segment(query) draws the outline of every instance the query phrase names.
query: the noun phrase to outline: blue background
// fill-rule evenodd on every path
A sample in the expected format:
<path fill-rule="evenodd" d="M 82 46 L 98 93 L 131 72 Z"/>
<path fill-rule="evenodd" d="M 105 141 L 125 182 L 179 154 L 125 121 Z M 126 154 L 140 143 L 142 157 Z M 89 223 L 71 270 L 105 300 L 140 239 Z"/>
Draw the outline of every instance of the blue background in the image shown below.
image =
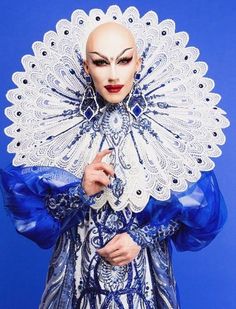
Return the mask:
<path fill-rule="evenodd" d="M 0 59 L 1 108 L 0 120 L 0 147 L 1 153 L 0 166 L 4 167 L 11 162 L 12 156 L 6 153 L 6 147 L 11 140 L 4 135 L 3 129 L 11 123 L 4 115 L 4 108 L 9 105 L 5 97 L 6 90 L 14 88 L 11 78 L 12 73 L 23 70 L 19 60 L 24 54 L 32 53 L 31 44 L 37 40 L 42 40 L 44 32 L 54 29 L 57 21 L 62 18 L 69 19 L 72 11 L 78 8 L 84 9 L 88 13 L 91 8 L 98 6 L 105 11 L 110 4 L 118 4 L 122 10 L 131 5 L 137 6 L 142 16 L 147 10 L 155 10 L 158 14 L 160 20 L 170 18 L 175 20 L 178 31 L 186 31 L 191 35 L 189 44 L 199 48 L 201 52 L 199 59 L 208 63 L 209 69 L 207 76 L 215 80 L 216 86 L 214 91 L 223 95 L 220 107 L 227 111 L 232 126 L 225 130 L 227 137 L 227 143 L 223 147 L 223 156 L 216 160 L 216 174 L 229 211 L 228 220 L 223 230 L 213 242 L 204 250 L 197 252 L 174 252 L 174 265 L 183 309 L 231 309 L 236 308 L 236 301 L 235 297 L 236 289 L 236 252 L 235 248 L 236 236 L 235 228 L 236 216 L 236 200 L 234 195 L 236 189 L 235 146 L 235 94 L 236 76 L 235 72 L 236 42 L 235 28 L 236 12 L 236 1 L 213 0 L 145 1 L 101 1 L 97 5 L 97 1 L 49 0 L 33 0 L 11 1 L 1 0 L 0 9 L 0 38 L 1 42 Z M 37 309 L 44 286 L 49 258 L 51 254 L 50 250 L 42 250 L 33 243 L 17 234 L 4 209 L 0 206 L 0 309 Z"/>

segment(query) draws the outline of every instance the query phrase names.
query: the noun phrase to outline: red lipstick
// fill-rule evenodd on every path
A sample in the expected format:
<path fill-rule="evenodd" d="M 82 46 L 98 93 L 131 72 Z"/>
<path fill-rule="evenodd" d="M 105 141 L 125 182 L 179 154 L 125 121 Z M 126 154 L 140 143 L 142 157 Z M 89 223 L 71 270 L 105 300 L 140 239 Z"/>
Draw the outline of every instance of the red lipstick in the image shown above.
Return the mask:
<path fill-rule="evenodd" d="M 118 93 L 124 85 L 120 85 L 118 84 L 116 85 L 109 85 L 103 86 L 111 93 Z"/>

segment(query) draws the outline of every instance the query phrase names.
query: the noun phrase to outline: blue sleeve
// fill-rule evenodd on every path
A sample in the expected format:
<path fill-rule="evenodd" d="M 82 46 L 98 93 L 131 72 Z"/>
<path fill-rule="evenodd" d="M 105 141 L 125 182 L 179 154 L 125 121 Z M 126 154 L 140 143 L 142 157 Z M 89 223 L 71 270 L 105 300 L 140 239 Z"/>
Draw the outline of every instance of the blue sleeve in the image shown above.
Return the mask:
<path fill-rule="evenodd" d="M 173 192 L 170 199 L 167 201 L 158 201 L 151 197 L 148 204 L 142 212 L 137 215 L 138 220 L 141 230 L 145 230 L 145 226 L 148 227 L 148 231 L 157 231 L 158 233 L 160 227 L 169 230 L 169 225 L 173 222 L 178 222 L 179 224 L 178 228 L 172 233 L 165 233 L 168 238 L 170 235 L 178 251 L 192 250 L 191 251 L 199 250 L 206 246 L 212 241 L 222 228 L 226 220 L 227 212 L 223 197 L 222 196 L 219 189 L 216 178 L 213 172 L 204 172 L 199 180 L 195 183 L 190 184 L 187 190 L 181 193 Z M 153 238 L 159 237 L 159 234 L 154 233 Z M 147 237 L 149 232 L 145 233 Z"/>
<path fill-rule="evenodd" d="M 14 223 L 17 232 L 37 243 L 41 248 L 49 248 L 53 246 L 60 235 L 66 230 L 82 220 L 86 209 L 92 202 L 90 198 L 82 191 L 81 180 L 69 173 L 61 169 L 52 167 L 10 167 L 1 171 L 1 181 L 4 203 Z"/>
<path fill-rule="evenodd" d="M 216 177 L 213 172 L 208 172 L 203 174 L 199 181 L 196 183 L 191 185 L 185 194 L 181 193 L 176 194 L 176 197 L 180 205 L 181 211 L 179 218 L 182 224 L 181 228 L 172 237 L 176 248 L 180 251 L 190 250 L 193 251 L 200 250 L 209 244 L 221 230 L 226 220 L 227 214 L 226 206 L 222 195 L 219 189 Z"/>

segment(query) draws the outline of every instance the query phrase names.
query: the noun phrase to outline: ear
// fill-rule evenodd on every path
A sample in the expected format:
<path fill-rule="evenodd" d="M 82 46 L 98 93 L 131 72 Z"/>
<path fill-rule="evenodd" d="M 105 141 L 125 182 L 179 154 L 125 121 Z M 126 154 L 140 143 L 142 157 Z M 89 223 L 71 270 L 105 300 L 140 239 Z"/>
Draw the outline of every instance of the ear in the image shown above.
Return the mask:
<path fill-rule="evenodd" d="M 85 72 L 88 74 L 89 74 L 89 70 L 87 60 L 84 60 L 83 64 Z"/>
<path fill-rule="evenodd" d="M 142 58 L 140 57 L 138 57 L 136 65 L 136 70 L 137 72 L 141 70 Z"/>

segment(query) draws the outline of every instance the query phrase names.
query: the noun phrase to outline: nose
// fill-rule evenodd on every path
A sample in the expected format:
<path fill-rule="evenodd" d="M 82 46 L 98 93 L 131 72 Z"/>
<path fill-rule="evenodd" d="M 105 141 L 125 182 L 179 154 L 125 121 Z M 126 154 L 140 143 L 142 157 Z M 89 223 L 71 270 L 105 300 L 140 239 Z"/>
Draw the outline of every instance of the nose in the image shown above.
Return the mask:
<path fill-rule="evenodd" d="M 113 63 L 110 67 L 109 78 L 108 77 L 109 82 L 111 82 L 118 81 L 119 79 L 116 65 L 114 64 Z"/>

